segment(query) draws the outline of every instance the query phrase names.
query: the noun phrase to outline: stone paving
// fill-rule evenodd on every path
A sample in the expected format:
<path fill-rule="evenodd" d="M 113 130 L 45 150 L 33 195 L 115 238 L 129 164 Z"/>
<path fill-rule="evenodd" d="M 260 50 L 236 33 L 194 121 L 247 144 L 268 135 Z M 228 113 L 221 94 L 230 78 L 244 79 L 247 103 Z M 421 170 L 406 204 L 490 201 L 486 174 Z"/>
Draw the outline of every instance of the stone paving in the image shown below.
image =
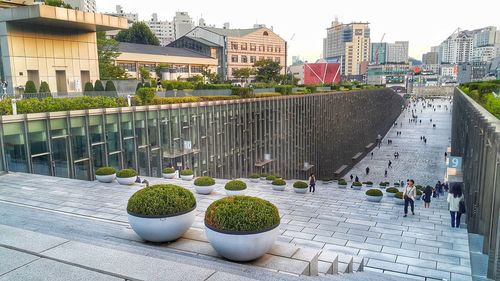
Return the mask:
<path fill-rule="evenodd" d="M 452 229 L 449 225 L 449 213 L 446 209 L 445 199 L 434 200 L 431 209 L 424 209 L 419 201 L 416 205 L 416 215 L 403 218 L 402 206 L 395 204 L 392 199 L 385 197 L 380 204 L 367 202 L 363 191 L 339 189 L 336 184 L 318 185 L 316 194 L 295 194 L 291 188 L 293 181 L 289 181 L 288 189 L 283 192 L 274 191 L 265 182 L 255 183 L 247 181 L 249 186 L 247 195 L 256 196 L 269 200 L 278 206 L 282 217 L 279 241 L 315 248 L 320 248 L 365 258 L 365 269 L 418 280 L 471 280 L 468 238 L 466 229 Z M 69 214 L 77 214 L 127 224 L 126 203 L 131 194 L 138 190 L 141 186 L 124 187 L 117 184 L 106 184 L 22 174 L 10 174 L 0 177 L 0 201 L 16 203 Z M 394 140 L 392 146 L 383 145 L 374 151 L 374 159 L 368 156 L 353 169 L 352 173 L 360 176 L 361 180 L 382 181 L 386 163 L 397 148 L 401 156 L 399 160 L 393 162 L 394 167 L 389 174 L 390 181 L 414 178 L 417 183 L 432 183 L 444 177 L 444 152 L 448 144 L 450 121 L 450 113 L 442 109 L 422 112 L 422 125 L 408 125 L 407 113 L 400 118 L 407 121 L 401 127 L 393 128 L 386 137 Z M 208 195 L 197 195 L 197 217 L 193 228 L 203 228 L 204 211 L 211 202 L 225 196 L 223 189 L 226 180 L 217 180 L 215 193 Z M 176 183 L 194 191 L 192 182 L 147 178 L 152 183 Z M 362 176 L 367 165 L 371 166 L 372 171 L 368 177 Z M 425 135 L 428 140 L 427 144 L 420 142 L 419 135 Z M 430 117 L 438 126 L 434 129 L 429 121 Z M 396 131 L 403 131 L 402 137 L 396 138 Z"/>

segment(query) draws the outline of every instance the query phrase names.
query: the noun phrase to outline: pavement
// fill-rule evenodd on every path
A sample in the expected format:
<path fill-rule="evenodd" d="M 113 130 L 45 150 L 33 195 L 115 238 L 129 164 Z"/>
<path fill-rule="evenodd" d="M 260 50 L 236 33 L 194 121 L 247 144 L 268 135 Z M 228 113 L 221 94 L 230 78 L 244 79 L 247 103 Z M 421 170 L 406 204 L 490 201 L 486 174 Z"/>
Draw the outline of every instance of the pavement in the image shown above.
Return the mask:
<path fill-rule="evenodd" d="M 472 280 L 467 229 L 452 229 L 449 225 L 449 214 L 444 197 L 433 201 L 431 209 L 424 209 L 421 202 L 416 202 L 416 215 L 403 218 L 402 206 L 396 205 L 393 199 L 386 197 L 379 203 L 366 202 L 364 190 L 341 189 L 335 184 L 318 184 L 316 194 L 297 194 L 293 192 L 291 180 L 285 192 L 273 191 L 266 182 L 252 183 L 248 181 L 247 195 L 261 197 L 277 205 L 282 216 L 281 220 L 279 241 L 311 248 L 324 249 L 365 258 L 365 272 L 341 276 L 344 281 L 371 275 L 371 280 L 379 280 L 381 272 L 389 280 Z M 41 176 L 11 173 L 0 177 L 0 224 L 63 238 L 67 240 L 134 253 L 153 256 L 172 262 L 179 262 L 178 254 L 162 251 L 153 245 L 143 243 L 129 228 L 126 215 L 127 198 L 144 186 L 138 185 L 128 187 L 124 186 Z M 370 180 L 374 182 L 415 179 L 416 184 L 432 184 L 443 179 L 445 170 L 444 153 L 449 145 L 451 129 L 451 113 L 442 107 L 435 110 L 427 109 L 418 114 L 422 119 L 422 124 L 408 124 L 408 113 L 404 112 L 394 128 L 386 136 L 382 146 L 374 149 L 373 160 L 369 154 L 347 174 L 358 175 L 362 181 Z M 182 254 L 181 264 L 198 267 L 258 280 L 272 280 L 277 276 L 239 264 L 228 266 L 227 262 Z M 215 192 L 210 195 L 197 195 L 197 216 L 193 228 L 203 229 L 204 212 L 210 203 L 225 196 L 223 189 L 226 180 L 217 179 Z M 175 183 L 194 191 L 193 182 L 147 178 L 150 183 Z M 19 269 L 0 274 L 0 281 L 16 273 Z M 384 174 L 389 158 L 394 162 L 385 179 Z M 394 151 L 400 152 L 400 160 L 393 160 Z M 428 137 L 427 145 L 420 141 L 420 135 Z M 24 262 L 30 263 L 31 256 L 26 256 L 18 265 Z M 292 276 L 280 276 L 280 280 L 293 280 Z M 371 170 L 367 177 L 364 170 L 369 165 Z M 393 145 L 387 145 L 387 139 L 393 139 Z M 437 128 L 432 129 L 431 117 Z M 403 136 L 396 136 L 396 131 L 401 131 Z M 82 268 L 91 269 L 94 264 Z M 16 251 L 24 250 L 20 246 Z"/>

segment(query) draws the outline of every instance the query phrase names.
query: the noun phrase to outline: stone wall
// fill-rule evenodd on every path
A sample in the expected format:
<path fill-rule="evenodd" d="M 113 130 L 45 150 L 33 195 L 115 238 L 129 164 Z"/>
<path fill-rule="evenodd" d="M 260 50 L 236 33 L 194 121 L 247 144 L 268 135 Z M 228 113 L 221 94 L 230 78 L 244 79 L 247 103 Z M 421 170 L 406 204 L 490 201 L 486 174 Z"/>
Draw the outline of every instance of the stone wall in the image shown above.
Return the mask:
<path fill-rule="evenodd" d="M 415 95 L 424 97 L 431 96 L 451 96 L 453 93 L 455 87 L 453 86 L 430 86 L 428 87 L 415 87 L 413 88 L 413 92 Z"/>

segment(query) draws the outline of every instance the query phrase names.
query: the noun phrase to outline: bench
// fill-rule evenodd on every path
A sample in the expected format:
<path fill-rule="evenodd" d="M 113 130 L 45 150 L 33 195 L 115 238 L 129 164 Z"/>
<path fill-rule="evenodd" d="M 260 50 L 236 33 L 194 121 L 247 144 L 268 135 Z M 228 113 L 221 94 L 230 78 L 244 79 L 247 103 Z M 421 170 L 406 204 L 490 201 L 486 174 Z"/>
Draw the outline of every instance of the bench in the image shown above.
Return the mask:
<path fill-rule="evenodd" d="M 359 160 L 359 159 L 362 155 L 362 153 L 358 153 L 352 157 L 352 161 L 355 162 L 358 160 Z"/>
<path fill-rule="evenodd" d="M 342 165 L 341 167 L 334 172 L 334 176 L 337 177 L 338 177 L 343 174 L 343 173 L 348 167 L 348 165 Z"/>

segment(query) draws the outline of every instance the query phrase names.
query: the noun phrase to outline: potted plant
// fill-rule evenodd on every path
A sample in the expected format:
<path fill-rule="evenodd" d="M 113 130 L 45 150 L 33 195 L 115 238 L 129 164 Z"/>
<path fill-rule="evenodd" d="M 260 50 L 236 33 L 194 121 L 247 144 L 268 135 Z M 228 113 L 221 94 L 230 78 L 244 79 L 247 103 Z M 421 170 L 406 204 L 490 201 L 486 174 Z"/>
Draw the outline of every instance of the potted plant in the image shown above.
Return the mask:
<path fill-rule="evenodd" d="M 421 198 L 423 194 L 423 192 L 421 190 L 417 189 L 416 192 L 416 200 L 421 200 Z"/>
<path fill-rule="evenodd" d="M 306 182 L 300 181 L 298 181 L 294 183 L 293 187 L 295 192 L 298 193 L 304 194 L 307 193 L 308 184 Z"/>
<path fill-rule="evenodd" d="M 181 171 L 180 170 L 180 175 L 181 179 L 185 181 L 189 181 L 193 180 L 194 176 L 194 174 L 192 170 L 190 169 L 185 169 Z"/>
<path fill-rule="evenodd" d="M 389 197 L 394 197 L 397 192 L 399 192 L 399 190 L 398 189 L 394 187 L 389 187 L 391 188 L 387 188 L 386 191 L 386 195 Z"/>
<path fill-rule="evenodd" d="M 188 190 L 179 186 L 173 185 L 155 185 L 150 187 L 141 189 L 132 195 L 128 201 L 127 210 L 129 222 L 133 230 L 144 240 L 154 242 L 164 242 L 176 240 L 182 236 L 185 231 L 187 231 L 194 221 L 195 217 L 196 200 L 192 193 Z"/>
<path fill-rule="evenodd" d="M 347 187 L 347 181 L 346 183 L 345 179 L 340 179 L 338 182 L 338 187 L 342 189 L 348 188 Z"/>
<path fill-rule="evenodd" d="M 267 253 L 272 247 L 279 233 L 280 216 L 277 207 L 265 200 L 259 198 L 244 196 L 233 196 L 221 199 L 214 202 L 209 206 L 205 214 L 205 232 L 208 240 L 218 254 L 230 260 L 239 261 L 248 261 L 257 259 Z"/>
<path fill-rule="evenodd" d="M 102 167 L 98 169 L 97 169 L 95 173 L 96 174 L 96 178 L 99 182 L 104 183 L 110 183 L 114 181 L 116 177 L 116 169 L 115 169 L 111 167 Z"/>
<path fill-rule="evenodd" d="M 395 194 L 394 199 L 396 204 L 399 205 L 404 205 L 405 200 L 403 198 L 403 192 L 398 192 L 396 193 Z"/>
<path fill-rule="evenodd" d="M 163 178 L 168 179 L 174 179 L 176 174 L 175 172 L 176 172 L 175 168 L 169 167 L 162 169 L 162 174 Z"/>
<path fill-rule="evenodd" d="M 227 182 L 225 186 L 225 190 L 227 195 L 230 196 L 240 195 L 244 195 L 247 187 L 246 183 L 240 180 L 233 180 L 228 182 Z"/>
<path fill-rule="evenodd" d="M 277 179 L 272 182 L 272 186 L 273 190 L 278 191 L 284 191 L 286 188 L 286 182 L 282 179 Z"/>
<path fill-rule="evenodd" d="M 363 183 L 365 186 L 365 187 L 370 188 L 374 187 L 373 186 L 373 182 L 369 181 L 367 181 Z"/>
<path fill-rule="evenodd" d="M 400 183 L 399 182 L 395 182 L 394 185 L 394 187 L 400 187 Z"/>
<path fill-rule="evenodd" d="M 388 185 L 384 182 L 380 182 L 379 184 L 379 188 L 381 189 L 385 189 L 387 186 Z"/>
<path fill-rule="evenodd" d="M 263 173 L 260 174 L 260 179 L 262 180 L 266 180 L 267 176 L 269 176 L 269 174 Z"/>
<path fill-rule="evenodd" d="M 320 180 L 322 181 L 322 184 L 326 184 L 324 185 L 331 183 L 333 180 L 333 178 L 328 176 L 324 176 L 326 177 L 322 177 Z"/>
<path fill-rule="evenodd" d="M 116 175 L 118 183 L 122 185 L 133 185 L 135 182 L 137 178 L 137 173 L 135 170 L 131 169 L 124 169 L 120 171 L 116 174 Z"/>
<path fill-rule="evenodd" d="M 377 203 L 381 201 L 383 197 L 383 193 L 381 190 L 377 189 L 370 189 L 366 191 L 366 197 L 368 201 L 373 202 L 377 202 Z"/>
<path fill-rule="evenodd" d="M 208 195 L 208 194 L 212 193 L 213 189 L 214 189 L 215 181 L 212 177 L 206 176 L 202 177 L 197 178 L 194 182 L 195 188 L 195 189 L 198 194 Z"/>
<path fill-rule="evenodd" d="M 362 186 L 362 183 L 360 182 L 353 182 L 352 185 L 352 189 L 357 190 L 361 190 Z"/>
<path fill-rule="evenodd" d="M 277 177 L 273 175 L 268 175 L 266 178 L 266 180 L 268 184 L 272 184 L 273 181 L 277 179 Z"/>
<path fill-rule="evenodd" d="M 253 173 L 249 175 L 250 181 L 255 183 L 259 182 L 260 175 L 255 173 Z"/>

